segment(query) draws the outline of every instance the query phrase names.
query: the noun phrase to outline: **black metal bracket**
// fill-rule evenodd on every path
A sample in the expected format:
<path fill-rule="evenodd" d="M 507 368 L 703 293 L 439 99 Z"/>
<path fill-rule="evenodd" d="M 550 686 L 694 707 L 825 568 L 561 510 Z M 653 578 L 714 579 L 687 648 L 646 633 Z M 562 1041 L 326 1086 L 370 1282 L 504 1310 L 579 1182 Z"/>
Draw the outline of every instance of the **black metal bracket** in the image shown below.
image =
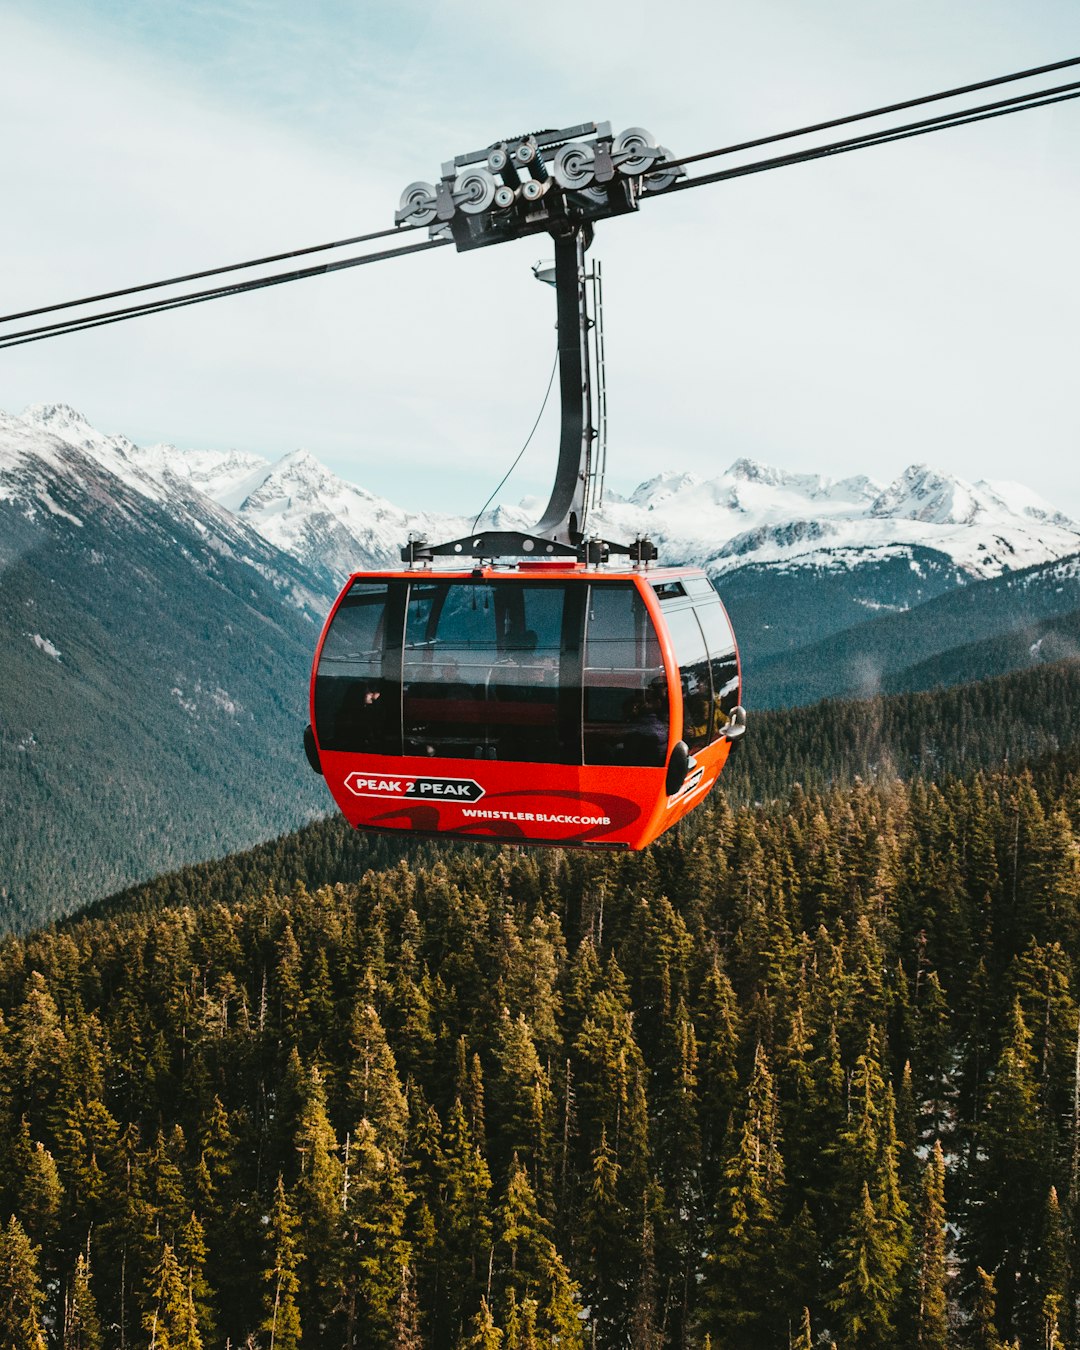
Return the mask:
<path fill-rule="evenodd" d="M 573 557 L 589 563 L 605 560 L 612 552 L 642 563 L 656 558 L 655 547 L 643 538 L 628 546 L 585 536 L 594 440 L 589 334 L 594 322 L 588 313 L 585 261 L 595 221 L 636 210 L 642 193 L 665 191 L 686 171 L 668 163 L 674 156 L 640 128 L 629 128 L 613 138 L 610 123 L 590 124 L 514 137 L 444 163 L 439 184 L 412 183 L 404 191 L 395 222 L 429 225 L 433 235 L 450 234 L 460 252 L 538 233 L 549 233 L 554 240 L 561 412 L 560 446 L 555 480 L 547 507 L 531 533 L 490 531 L 436 545 L 414 539 L 401 550 L 406 563 L 424 563 L 436 557 Z"/>
<path fill-rule="evenodd" d="M 530 534 L 508 531 L 480 531 L 472 536 L 433 545 L 423 538 L 412 538 L 399 550 L 402 561 L 411 567 L 430 563 L 437 557 L 450 557 L 491 559 L 509 557 L 541 560 L 547 559 L 570 558 L 594 566 L 607 561 L 611 555 L 627 557 L 633 564 L 643 564 L 656 560 L 659 551 L 648 537 L 639 537 L 629 544 L 606 540 L 595 536 L 572 545 Z"/>

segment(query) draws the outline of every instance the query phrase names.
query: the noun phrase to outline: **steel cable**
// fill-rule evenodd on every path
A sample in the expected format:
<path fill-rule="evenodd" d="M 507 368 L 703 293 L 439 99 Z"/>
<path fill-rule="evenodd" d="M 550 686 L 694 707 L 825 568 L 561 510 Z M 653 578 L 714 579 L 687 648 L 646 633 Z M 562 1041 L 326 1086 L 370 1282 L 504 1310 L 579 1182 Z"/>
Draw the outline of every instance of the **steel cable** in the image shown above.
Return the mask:
<path fill-rule="evenodd" d="M 1080 65 L 1078 57 L 978 82 L 817 123 L 688 156 L 665 159 L 664 166 L 683 166 L 697 162 L 824 130 L 954 97 L 1058 70 Z"/>
<path fill-rule="evenodd" d="M 663 195 L 768 170 L 811 161 L 815 159 L 925 134 L 937 131 L 1075 99 L 1080 97 L 1080 83 L 1056 87 L 1070 92 L 1058 93 L 1053 97 L 1043 97 L 1055 90 L 1037 91 L 1023 100 L 1009 100 L 994 104 L 982 105 L 978 108 L 962 110 L 941 117 L 881 130 L 861 136 L 738 166 L 683 181 L 667 189 Z"/>
<path fill-rule="evenodd" d="M 317 266 L 202 291 L 171 299 L 147 302 L 141 305 L 21 331 L 0 337 L 0 348 L 12 347 L 115 323 L 148 314 L 153 314 L 312 277 L 443 246 L 452 241 L 444 239 L 436 239 L 349 259 L 337 260 Z"/>
<path fill-rule="evenodd" d="M 357 236 L 269 255 L 241 262 L 188 273 L 161 280 L 122 288 L 76 299 L 0 316 L 0 323 L 5 323 L 138 293 L 277 262 L 292 258 L 368 242 L 422 228 L 418 225 L 407 225 L 399 227 L 393 227 Z"/>

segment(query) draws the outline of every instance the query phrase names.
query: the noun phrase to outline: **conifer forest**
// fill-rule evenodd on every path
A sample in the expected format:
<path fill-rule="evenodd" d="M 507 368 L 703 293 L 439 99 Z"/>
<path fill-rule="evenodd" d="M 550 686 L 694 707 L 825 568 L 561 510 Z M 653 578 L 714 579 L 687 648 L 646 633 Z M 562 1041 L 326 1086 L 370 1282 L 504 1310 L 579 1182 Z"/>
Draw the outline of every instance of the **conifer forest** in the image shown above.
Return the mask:
<path fill-rule="evenodd" d="M 0 1344 L 2 1348 L 391 1347 L 395 1350 L 531 1350 L 535 1347 L 731 1350 L 962 1350 L 1062 1350 L 1080 1345 L 1080 788 L 1074 667 L 1046 668 L 1029 703 L 1034 741 L 1002 754 L 1017 691 L 994 684 L 882 703 L 874 752 L 859 749 L 854 703 L 760 717 L 708 805 L 642 855 L 414 845 L 363 839 L 332 819 L 243 856 L 184 870 L 50 928 L 0 942 Z"/>

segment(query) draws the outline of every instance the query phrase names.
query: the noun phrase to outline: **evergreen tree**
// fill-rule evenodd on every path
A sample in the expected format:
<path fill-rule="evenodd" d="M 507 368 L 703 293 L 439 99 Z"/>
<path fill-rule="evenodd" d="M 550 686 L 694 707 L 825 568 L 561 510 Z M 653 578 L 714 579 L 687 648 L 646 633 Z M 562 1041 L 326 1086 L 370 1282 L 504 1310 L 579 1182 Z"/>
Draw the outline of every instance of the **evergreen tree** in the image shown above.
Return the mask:
<path fill-rule="evenodd" d="M 792 1350 L 814 1350 L 814 1344 L 810 1312 L 809 1308 L 804 1306 L 802 1313 L 802 1319 L 798 1338 L 793 1343 Z"/>
<path fill-rule="evenodd" d="M 783 1275 L 779 1267 L 783 1246 L 781 1221 L 784 1187 L 784 1163 L 780 1148 L 778 1107 L 773 1079 L 763 1046 L 759 1042 L 741 1120 L 733 1139 L 734 1146 L 725 1168 L 724 1183 L 714 1227 L 713 1256 L 710 1261 L 708 1325 L 723 1345 L 751 1347 L 775 1338 L 787 1322 L 782 1302 Z"/>
<path fill-rule="evenodd" d="M 62 1350 L 102 1350 L 103 1343 L 102 1332 L 95 1299 L 91 1286 L 91 1270 L 86 1256 L 80 1253 L 68 1288 L 63 1328 Z"/>
<path fill-rule="evenodd" d="M 383 1146 L 400 1155 L 404 1145 L 408 1108 L 398 1075 L 394 1056 L 375 1008 L 370 1002 L 362 1002 L 353 1010 L 349 1031 L 347 1060 L 349 1067 L 346 1089 L 345 1118 L 351 1122 L 370 1119 Z"/>
<path fill-rule="evenodd" d="M 143 1317 L 143 1325 L 148 1337 L 151 1350 L 201 1350 L 203 1342 L 199 1331 L 190 1282 L 185 1277 L 171 1245 L 166 1243 L 152 1277 L 150 1305 Z"/>
<path fill-rule="evenodd" d="M 269 1350 L 297 1350 L 301 1340 L 301 1323 L 297 1300 L 300 1286 L 297 1270 L 301 1258 L 296 1232 L 299 1222 L 285 1189 L 282 1178 L 279 1174 L 267 1232 L 269 1266 L 262 1272 L 265 1286 L 263 1320 L 260 1328 L 268 1337 Z"/>
<path fill-rule="evenodd" d="M 406 1264 L 401 1266 L 401 1277 L 400 1288 L 394 1315 L 391 1343 L 392 1350 L 423 1350 L 424 1342 L 420 1327 L 420 1311 L 416 1295 L 415 1280 L 409 1266 Z"/>
<path fill-rule="evenodd" d="M 948 1335 L 945 1206 L 945 1168 L 944 1157 L 939 1139 L 933 1148 L 924 1173 L 919 1222 L 919 1243 L 917 1273 L 916 1343 L 920 1350 L 947 1350 Z"/>
<path fill-rule="evenodd" d="M 1032 1286 L 1030 1254 L 1037 1237 L 1043 1200 L 1049 1188 L 1030 1035 L 1018 1001 L 1009 1014 L 1004 1043 L 995 1071 L 980 1130 L 981 1152 L 970 1174 L 978 1198 L 972 1212 L 968 1235 L 971 1254 L 994 1270 L 998 1291 L 998 1316 L 1007 1333 L 1019 1329 L 1022 1323 L 1033 1325 L 1040 1312 Z"/>
<path fill-rule="evenodd" d="M 980 1267 L 977 1267 L 970 1340 L 972 1350 L 1007 1350 L 997 1331 L 996 1322 L 996 1286 L 993 1277 Z"/>
<path fill-rule="evenodd" d="M 1033 1286 L 1032 1303 L 1037 1307 L 1039 1315 L 1038 1330 L 1044 1346 L 1064 1345 L 1062 1322 L 1066 1321 L 1069 1280 L 1069 1244 L 1064 1220 L 1055 1187 L 1050 1186 L 1044 1206 L 1037 1246 L 1033 1256 Z"/>
<path fill-rule="evenodd" d="M 301 1173 L 294 1190 L 295 1204 L 303 1238 L 301 1271 L 302 1307 L 315 1326 L 327 1324 L 338 1306 L 342 1291 L 343 1219 L 343 1169 L 338 1154 L 338 1140 L 327 1116 L 325 1089 L 320 1071 L 314 1067 L 305 1080 L 306 1097 L 301 1108 L 295 1136 L 295 1148 L 300 1160 Z"/>
<path fill-rule="evenodd" d="M 504 1343 L 503 1334 L 495 1322 L 486 1298 L 482 1298 L 480 1308 L 471 1322 L 472 1333 L 463 1344 L 463 1350 L 500 1350 Z"/>
<path fill-rule="evenodd" d="M 468 1307 L 475 1304 L 474 1293 L 486 1268 L 492 1237 L 490 1206 L 491 1177 L 485 1159 L 475 1142 L 460 1101 L 455 1101 L 447 1121 L 444 1157 L 444 1186 L 440 1213 L 439 1234 L 451 1299 L 464 1301 Z"/>
<path fill-rule="evenodd" d="M 0 1230 L 0 1345 L 16 1350 L 46 1350 L 46 1339 L 41 1317 L 45 1296 L 38 1279 L 38 1253 L 16 1218 L 12 1215 L 6 1228 Z"/>
<path fill-rule="evenodd" d="M 63 1195 L 63 1188 L 56 1163 L 50 1151 L 41 1143 L 31 1141 L 27 1121 L 23 1117 L 13 1153 L 12 1161 L 17 1181 L 16 1203 L 22 1224 L 32 1244 L 43 1249 L 50 1249 L 58 1226 Z"/>
<path fill-rule="evenodd" d="M 895 1345 L 893 1317 L 899 1293 L 902 1257 L 889 1223 L 878 1216 L 868 1186 L 864 1181 L 861 1197 L 839 1246 L 837 1260 L 838 1287 L 830 1305 L 838 1317 L 844 1345 L 861 1350 Z"/>
<path fill-rule="evenodd" d="M 412 1257 L 405 1235 L 406 1213 L 409 1198 L 402 1172 L 394 1156 L 377 1145 L 373 1125 L 363 1120 L 348 1148 L 347 1192 L 343 1204 L 345 1245 L 342 1252 L 342 1299 L 346 1318 L 345 1345 L 383 1344 L 391 1337 L 399 1309 L 402 1273 Z"/>

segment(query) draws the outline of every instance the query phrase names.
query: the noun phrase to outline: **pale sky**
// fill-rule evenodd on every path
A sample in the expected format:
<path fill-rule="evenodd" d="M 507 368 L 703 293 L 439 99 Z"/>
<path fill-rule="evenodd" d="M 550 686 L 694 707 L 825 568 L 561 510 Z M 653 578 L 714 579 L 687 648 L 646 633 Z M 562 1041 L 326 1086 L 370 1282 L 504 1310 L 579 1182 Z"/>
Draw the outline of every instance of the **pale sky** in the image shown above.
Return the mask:
<path fill-rule="evenodd" d="M 643 126 L 684 154 L 1080 54 L 1080 6 L 1060 0 L 759 0 L 755 3 L 545 3 L 228 0 L 0 0 L 0 192 L 0 313 L 391 225 L 402 187 L 437 175 L 442 161 L 517 132 L 590 120 Z M 920 460 L 969 478 L 1019 479 L 1080 519 L 1077 315 L 1080 310 L 1080 101 L 654 200 L 635 215 L 600 224 L 593 252 L 604 264 L 610 417 L 609 484 L 622 492 L 664 468 L 715 474 L 743 454 L 792 470 L 890 478 Z M 340 474 L 409 507 L 476 510 L 517 452 L 538 411 L 554 353 L 554 292 L 534 282 L 529 266 L 548 251 L 537 239 L 459 256 L 452 248 L 0 353 L 0 408 L 17 412 L 30 402 L 70 402 L 102 430 L 189 447 L 234 447 L 274 457 L 303 445 Z M 546 492 L 554 465 L 558 419 L 548 416 L 502 500 Z"/>

